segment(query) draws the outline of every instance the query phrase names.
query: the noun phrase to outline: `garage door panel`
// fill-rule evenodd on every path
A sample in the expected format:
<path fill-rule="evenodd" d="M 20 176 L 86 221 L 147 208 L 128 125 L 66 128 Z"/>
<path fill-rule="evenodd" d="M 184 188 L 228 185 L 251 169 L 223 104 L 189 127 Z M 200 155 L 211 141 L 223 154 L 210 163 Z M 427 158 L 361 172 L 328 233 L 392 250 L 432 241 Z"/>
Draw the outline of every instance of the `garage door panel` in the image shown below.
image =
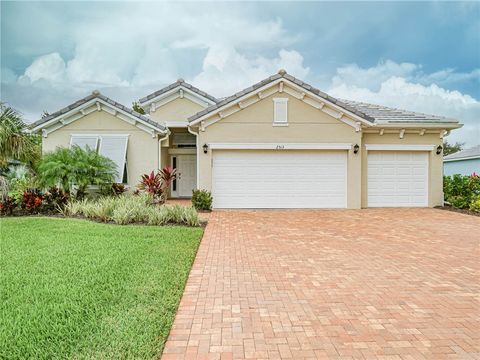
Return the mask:
<path fill-rule="evenodd" d="M 235 151 L 213 151 L 212 188 L 215 208 L 339 208 L 346 207 L 346 151 Z"/>
<path fill-rule="evenodd" d="M 368 176 L 368 207 L 397 207 L 395 206 L 421 207 L 428 206 L 428 153 L 424 152 L 382 151 L 373 151 L 368 153 Z"/>

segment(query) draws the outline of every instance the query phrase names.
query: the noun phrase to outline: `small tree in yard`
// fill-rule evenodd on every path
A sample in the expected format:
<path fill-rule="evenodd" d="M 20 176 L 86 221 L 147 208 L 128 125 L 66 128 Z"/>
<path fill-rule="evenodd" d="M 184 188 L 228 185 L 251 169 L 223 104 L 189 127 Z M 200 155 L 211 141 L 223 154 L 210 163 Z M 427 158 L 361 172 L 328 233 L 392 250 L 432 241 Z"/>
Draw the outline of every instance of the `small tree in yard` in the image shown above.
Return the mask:
<path fill-rule="evenodd" d="M 445 140 L 443 146 L 443 155 L 445 156 L 458 152 L 462 150 L 465 143 L 456 142 L 455 144 L 449 144 L 447 140 Z"/>
<path fill-rule="evenodd" d="M 88 149 L 85 150 L 77 146 L 73 146 L 71 149 L 63 148 L 59 148 L 52 152 L 45 154 L 41 160 L 38 168 L 39 172 L 39 179 L 41 184 L 46 187 L 50 187 L 57 186 L 61 189 L 70 193 L 75 185 L 77 189 L 76 197 L 81 198 L 85 195 L 88 185 L 96 185 L 103 186 L 113 183 L 116 174 L 117 174 L 115 162 L 103 156 L 99 155 L 96 151 Z"/>

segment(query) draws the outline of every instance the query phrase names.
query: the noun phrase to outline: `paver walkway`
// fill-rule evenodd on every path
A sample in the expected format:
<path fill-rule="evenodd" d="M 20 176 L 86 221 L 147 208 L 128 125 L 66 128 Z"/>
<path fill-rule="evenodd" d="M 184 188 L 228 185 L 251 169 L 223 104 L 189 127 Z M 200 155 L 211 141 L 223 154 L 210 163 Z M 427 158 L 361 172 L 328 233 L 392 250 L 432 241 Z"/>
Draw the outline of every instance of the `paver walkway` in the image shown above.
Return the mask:
<path fill-rule="evenodd" d="M 442 359 L 447 358 L 480 359 L 480 218 L 446 211 L 431 209 L 371 209 L 335 211 L 219 211 L 212 214 L 193 267 L 172 329 L 164 350 L 163 359 L 289 359 L 317 358 L 334 359 Z"/>

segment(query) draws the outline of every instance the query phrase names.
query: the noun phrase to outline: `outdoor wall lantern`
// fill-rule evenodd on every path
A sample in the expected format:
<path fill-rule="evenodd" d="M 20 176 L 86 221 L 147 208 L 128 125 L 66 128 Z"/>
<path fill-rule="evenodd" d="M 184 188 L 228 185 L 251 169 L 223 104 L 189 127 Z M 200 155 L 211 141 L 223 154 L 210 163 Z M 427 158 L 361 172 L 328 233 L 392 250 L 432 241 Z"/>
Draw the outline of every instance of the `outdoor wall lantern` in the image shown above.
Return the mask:
<path fill-rule="evenodd" d="M 205 143 L 203 146 L 204 155 L 205 154 L 207 154 L 208 150 L 208 144 Z"/>
<path fill-rule="evenodd" d="M 436 154 L 439 155 L 442 153 L 443 148 L 440 144 L 436 149 Z"/>
<path fill-rule="evenodd" d="M 354 155 L 355 153 L 356 155 L 359 151 L 359 145 L 357 144 L 355 144 L 353 148 Z"/>

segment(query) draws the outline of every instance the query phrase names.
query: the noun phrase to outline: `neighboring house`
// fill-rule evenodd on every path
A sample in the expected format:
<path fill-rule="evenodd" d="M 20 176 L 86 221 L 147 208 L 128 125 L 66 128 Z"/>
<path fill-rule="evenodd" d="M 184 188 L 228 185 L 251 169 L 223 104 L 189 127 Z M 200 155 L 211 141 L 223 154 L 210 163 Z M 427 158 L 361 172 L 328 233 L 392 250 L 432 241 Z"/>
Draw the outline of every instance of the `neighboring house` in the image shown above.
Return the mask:
<path fill-rule="evenodd" d="M 480 174 L 480 145 L 479 145 L 472 148 L 466 149 L 444 157 L 444 175 L 450 176 L 456 174 L 466 175 L 470 175 L 475 172 L 475 173 Z"/>
<path fill-rule="evenodd" d="M 142 174 L 170 164 L 177 169 L 178 177 L 171 189 L 171 197 L 189 197 L 193 188 L 212 190 L 215 208 L 345 208 L 378 207 L 423 207 L 441 205 L 443 200 L 442 181 L 442 138 L 451 130 L 461 126 L 457 120 L 368 104 L 336 99 L 282 71 L 232 96 L 219 100 L 181 80 L 141 99 L 140 103 L 148 116 L 143 116 L 96 92 L 89 96 L 33 124 L 33 131 L 42 132 L 44 152 L 72 144 L 91 147 L 114 160 L 121 171 L 117 180 L 134 187 Z"/>

